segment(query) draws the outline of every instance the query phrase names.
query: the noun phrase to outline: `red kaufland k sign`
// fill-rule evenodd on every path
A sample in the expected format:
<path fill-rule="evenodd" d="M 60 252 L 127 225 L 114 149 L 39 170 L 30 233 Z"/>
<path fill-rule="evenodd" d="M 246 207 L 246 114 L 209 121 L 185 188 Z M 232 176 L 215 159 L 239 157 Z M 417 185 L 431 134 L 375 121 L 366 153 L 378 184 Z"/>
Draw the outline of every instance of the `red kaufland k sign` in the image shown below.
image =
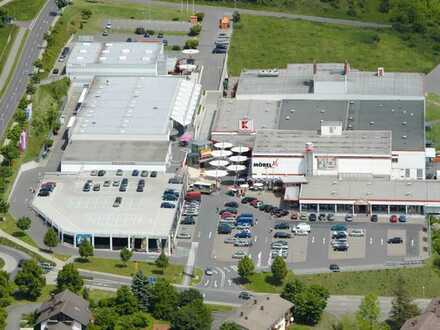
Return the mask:
<path fill-rule="evenodd" d="M 242 119 L 240 120 L 239 121 L 239 131 L 246 132 L 253 132 L 253 121 L 248 119 Z"/>

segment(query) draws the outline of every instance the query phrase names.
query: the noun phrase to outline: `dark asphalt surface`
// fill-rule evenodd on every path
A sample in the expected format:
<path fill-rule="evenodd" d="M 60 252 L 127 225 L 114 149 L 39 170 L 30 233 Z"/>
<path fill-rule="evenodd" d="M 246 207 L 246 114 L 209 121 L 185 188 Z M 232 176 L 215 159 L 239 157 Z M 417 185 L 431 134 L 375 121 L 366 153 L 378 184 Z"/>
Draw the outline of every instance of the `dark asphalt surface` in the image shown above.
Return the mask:
<path fill-rule="evenodd" d="M 23 49 L 22 56 L 16 68 L 15 72 L 6 92 L 0 102 L 0 135 L 3 136 L 8 123 L 13 116 L 21 98 L 25 91 L 27 83 L 29 79 L 29 73 L 31 73 L 33 63 L 38 57 L 40 50 L 39 46 L 42 44 L 44 35 L 48 30 L 50 25 L 55 18 L 56 17 L 49 14 L 54 11 L 57 13 L 58 9 L 53 0 L 48 0 L 48 1 L 40 15 L 29 28 L 29 32 L 27 40 Z"/>

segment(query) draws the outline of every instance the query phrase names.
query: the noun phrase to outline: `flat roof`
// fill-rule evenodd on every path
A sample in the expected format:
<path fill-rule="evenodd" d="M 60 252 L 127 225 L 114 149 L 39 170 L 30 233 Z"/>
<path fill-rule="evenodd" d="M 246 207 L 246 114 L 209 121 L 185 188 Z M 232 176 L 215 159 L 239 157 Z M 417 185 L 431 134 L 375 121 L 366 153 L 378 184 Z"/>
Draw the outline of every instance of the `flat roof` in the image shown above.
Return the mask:
<path fill-rule="evenodd" d="M 149 142 L 141 141 L 112 141 L 110 144 L 108 140 L 103 141 L 95 140 L 91 141 L 79 140 L 72 140 L 69 144 L 62 158 L 62 163 L 77 162 L 92 162 L 97 163 L 120 162 L 129 163 L 133 162 L 137 164 L 145 163 L 152 164 L 156 163 L 161 164 L 165 162 L 167 158 L 169 147 L 169 141 L 153 141 Z"/>
<path fill-rule="evenodd" d="M 391 155 L 391 131 L 343 131 L 342 135 L 322 136 L 318 131 L 298 130 L 267 130 L 258 130 L 253 151 L 254 156 L 270 154 L 283 154 L 287 155 L 294 154 L 303 154 L 306 143 L 313 143 L 315 154 L 342 154 L 365 155 Z"/>
<path fill-rule="evenodd" d="M 440 185 L 438 181 L 430 180 L 413 180 L 409 181 L 405 180 L 397 180 L 375 179 L 368 180 L 356 179 L 338 179 L 337 177 L 321 176 L 313 176 L 307 178 L 308 183 L 301 185 L 300 200 L 364 200 L 375 201 L 430 202 L 440 203 Z"/>
<path fill-rule="evenodd" d="M 87 173 L 75 174 L 47 173 L 41 182 L 53 181 L 57 183 L 54 191 L 47 197 L 35 197 L 32 202 L 32 207 L 39 213 L 60 227 L 64 232 L 72 234 L 76 233 L 102 235 L 130 235 L 143 237 L 147 236 L 156 237 L 167 237 L 172 229 L 175 216 L 176 209 L 170 209 L 160 208 L 163 191 L 169 187 L 168 180 L 175 175 L 159 173 L 156 178 L 146 177 L 144 192 L 136 192 L 137 183 L 140 178 L 130 177 L 128 172 L 123 176 L 115 176 L 115 172 L 107 172 L 104 177 L 91 176 Z M 104 180 L 121 180 L 125 176 L 128 180 L 128 190 L 120 193 L 118 187 L 103 187 Z M 94 183 L 101 183 L 101 191 L 82 192 L 83 186 L 87 179 L 92 179 Z M 122 197 L 122 204 L 116 208 L 112 206 L 117 196 Z M 173 189 L 181 190 L 182 185 L 172 185 Z"/>
<path fill-rule="evenodd" d="M 160 41 L 153 42 L 75 42 L 68 60 L 68 66 L 80 66 L 88 64 L 93 64 L 112 65 L 116 64 L 121 65 L 155 65 L 159 56 L 163 53 L 163 46 Z"/>
<path fill-rule="evenodd" d="M 96 140 L 149 140 L 158 135 L 168 135 L 171 125 L 170 119 L 182 79 L 177 77 L 145 77 L 97 76 L 92 83 L 85 100 L 78 115 L 71 139 Z"/>
<path fill-rule="evenodd" d="M 239 125 L 239 120 L 246 118 L 252 120 L 254 129 L 277 127 L 279 115 L 279 102 L 275 101 L 247 100 L 226 99 L 222 98 L 219 102 L 212 131 L 217 132 L 229 132 L 238 131 Z"/>
<path fill-rule="evenodd" d="M 278 128 L 282 129 L 297 130 L 316 130 L 320 129 L 321 121 L 339 121 L 343 123 L 343 128 L 350 130 L 392 130 L 392 144 L 393 150 L 400 151 L 423 151 L 425 148 L 424 117 L 424 100 L 366 100 L 350 101 L 320 100 L 283 100 L 281 103 L 280 118 L 278 122 Z"/>
<path fill-rule="evenodd" d="M 279 95 L 310 94 L 314 93 L 313 85 L 314 81 L 324 82 L 327 81 L 344 81 L 347 79 L 346 95 L 359 96 L 373 95 L 378 96 L 414 96 L 423 97 L 424 93 L 424 74 L 399 72 L 385 72 L 384 76 L 378 77 L 376 72 L 364 72 L 351 68 L 347 76 L 343 75 L 344 63 L 316 63 L 316 73 L 313 72 L 314 63 L 306 63 L 304 64 L 289 64 L 286 69 L 278 69 L 278 76 L 261 76 L 261 70 L 246 70 L 241 73 L 237 91 L 237 95 Z"/>

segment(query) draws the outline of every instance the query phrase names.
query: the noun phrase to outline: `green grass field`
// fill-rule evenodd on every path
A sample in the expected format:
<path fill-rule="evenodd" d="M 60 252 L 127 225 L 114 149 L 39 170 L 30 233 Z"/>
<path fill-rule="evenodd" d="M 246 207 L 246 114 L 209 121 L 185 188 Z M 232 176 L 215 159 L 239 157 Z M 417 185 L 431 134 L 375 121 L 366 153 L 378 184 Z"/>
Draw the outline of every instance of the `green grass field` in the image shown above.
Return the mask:
<path fill-rule="evenodd" d="M 166 278 L 169 282 L 180 284 L 183 278 L 183 265 L 170 264 L 165 270 L 164 273 L 153 263 L 141 262 L 136 262 L 130 261 L 127 263 L 127 267 L 122 266 L 120 260 L 108 259 L 93 257 L 91 257 L 89 262 L 83 262 L 75 261 L 76 268 L 114 274 L 125 276 L 133 276 L 138 270 L 142 270 L 147 275 Z"/>
<path fill-rule="evenodd" d="M 33 19 L 39 12 L 43 6 L 46 0 L 16 0 L 9 3 L 2 7 L 7 13 L 9 15 L 13 17 L 17 20 L 25 21 Z"/>
<path fill-rule="evenodd" d="M 434 93 L 429 93 L 426 99 L 426 121 L 440 120 L 440 95 L 438 95 Z"/>
<path fill-rule="evenodd" d="M 242 1 L 226 0 L 196 0 L 195 3 L 200 4 L 214 6 L 231 7 L 231 11 L 236 6 L 237 8 L 252 9 L 264 11 L 283 12 L 297 14 L 328 17 L 335 18 L 341 18 L 355 20 L 379 22 L 387 22 L 389 19 L 389 14 L 382 13 L 378 10 L 381 0 L 372 0 L 364 1 L 363 9 L 355 0 L 355 6 L 356 16 L 348 15 L 348 0 L 342 0 L 338 1 L 338 6 L 331 6 L 330 1 L 314 0 L 278 1 L 258 2 L 260 3 L 253 2 L 251 3 Z M 181 0 L 164 0 L 170 2 L 181 3 Z"/>
<path fill-rule="evenodd" d="M 393 288 L 399 275 L 401 275 L 406 281 L 409 292 L 412 297 L 418 297 L 431 298 L 440 295 L 440 276 L 439 271 L 435 270 L 431 265 L 426 265 L 422 267 L 412 268 L 405 268 L 382 270 L 351 272 L 330 273 L 311 275 L 298 275 L 295 277 L 308 284 L 315 284 L 320 285 L 328 289 L 330 294 L 341 295 L 365 295 L 369 293 L 374 293 L 381 296 L 393 296 Z M 256 273 L 251 278 L 251 282 L 245 287 L 252 291 L 277 293 L 282 291 L 283 286 L 275 286 L 270 283 L 270 273 Z M 295 275 L 289 273 L 287 280 L 292 279 Z"/>
<path fill-rule="evenodd" d="M 37 247 L 37 245 L 33 239 L 25 232 L 23 232 L 16 226 L 16 222 L 14 218 L 8 213 L 5 216 L 5 220 L 0 222 L 0 229 L 4 230 L 7 233 L 15 237 L 20 239 L 25 242 L 35 247 Z"/>
<path fill-rule="evenodd" d="M 284 68 L 289 63 L 310 63 L 314 61 L 321 62 L 342 62 L 347 59 L 353 68 L 374 71 L 379 67 L 384 67 L 386 71 L 398 71 L 429 72 L 440 60 L 440 55 L 434 55 L 431 44 L 421 39 L 416 43 L 412 41 L 403 41 L 396 32 L 386 30 L 380 31 L 325 24 L 313 23 L 304 21 L 246 15 L 242 15 L 241 23 L 234 31 L 229 52 L 228 65 L 230 74 L 236 76 L 244 69 L 269 68 Z"/>
<path fill-rule="evenodd" d="M 0 28 L 0 73 L 2 72 L 3 68 L 4 65 L 8 57 L 8 56 L 16 35 L 18 31 L 17 27 L 13 25 L 9 25 L 2 28 Z"/>
<path fill-rule="evenodd" d="M 174 18 L 181 20 L 187 20 L 189 16 L 176 10 L 164 7 L 138 4 L 132 4 L 114 0 L 100 1 L 75 0 L 73 5 L 67 7 L 52 32 L 52 39 L 49 43 L 45 53 L 44 53 L 42 62 L 44 71 L 43 77 L 47 76 L 54 64 L 60 52 L 72 34 L 94 34 L 103 31 L 102 22 L 109 20 L 118 18 L 125 19 L 144 19 L 148 18 L 160 20 L 171 20 Z M 88 20 L 83 20 L 81 16 L 81 12 L 86 9 L 90 10 L 92 14 Z"/>

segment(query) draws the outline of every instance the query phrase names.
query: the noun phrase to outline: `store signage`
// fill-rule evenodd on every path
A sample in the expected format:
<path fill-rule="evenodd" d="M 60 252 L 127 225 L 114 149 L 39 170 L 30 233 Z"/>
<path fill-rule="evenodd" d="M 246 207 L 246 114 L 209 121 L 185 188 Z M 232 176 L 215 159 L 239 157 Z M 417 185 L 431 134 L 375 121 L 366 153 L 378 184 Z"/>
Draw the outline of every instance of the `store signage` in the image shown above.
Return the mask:
<path fill-rule="evenodd" d="M 317 168 L 320 170 L 335 170 L 337 167 L 337 162 L 335 157 L 317 157 Z"/>
<path fill-rule="evenodd" d="M 239 131 L 244 132 L 252 132 L 254 131 L 253 126 L 253 120 L 251 120 L 244 118 L 246 119 L 240 119 L 239 122 Z"/>
<path fill-rule="evenodd" d="M 278 159 L 275 160 L 271 162 L 257 162 L 253 163 L 253 167 L 271 168 L 277 168 L 279 164 Z"/>

